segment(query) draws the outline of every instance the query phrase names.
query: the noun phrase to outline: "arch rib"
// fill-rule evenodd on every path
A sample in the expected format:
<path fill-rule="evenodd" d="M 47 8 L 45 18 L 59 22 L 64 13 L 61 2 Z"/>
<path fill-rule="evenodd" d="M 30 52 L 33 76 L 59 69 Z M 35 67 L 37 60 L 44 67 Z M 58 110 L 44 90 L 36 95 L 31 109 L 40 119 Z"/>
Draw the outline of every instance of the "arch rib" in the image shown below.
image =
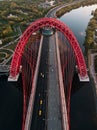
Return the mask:
<path fill-rule="evenodd" d="M 10 75 L 11 77 L 15 77 L 19 72 L 19 68 L 21 63 L 21 58 L 26 44 L 28 40 L 32 33 L 33 33 L 41 28 L 45 26 L 55 27 L 58 30 L 62 32 L 69 41 L 69 42 L 71 45 L 74 51 L 76 59 L 76 63 L 78 67 L 78 69 L 80 76 L 82 79 L 87 78 L 88 78 L 86 66 L 84 58 L 78 42 L 77 41 L 77 40 L 73 33 L 66 24 L 65 24 L 58 20 L 54 18 L 42 18 L 32 23 L 25 31 L 22 35 L 20 40 L 19 41 L 15 50 L 14 53 L 11 64 L 10 71 Z"/>

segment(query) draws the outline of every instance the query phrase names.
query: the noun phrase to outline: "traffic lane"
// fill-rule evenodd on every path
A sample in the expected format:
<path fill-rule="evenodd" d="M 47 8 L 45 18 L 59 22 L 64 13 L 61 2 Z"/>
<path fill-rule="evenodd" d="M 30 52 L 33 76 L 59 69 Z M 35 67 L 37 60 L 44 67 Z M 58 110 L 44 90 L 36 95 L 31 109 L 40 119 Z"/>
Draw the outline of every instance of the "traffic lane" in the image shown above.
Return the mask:
<path fill-rule="evenodd" d="M 40 63 L 39 72 L 37 84 L 37 86 L 35 100 L 33 113 L 31 125 L 31 130 L 39 130 L 43 129 L 41 130 L 45 129 L 45 119 L 46 113 L 45 115 L 46 103 L 46 95 L 47 83 L 48 65 L 47 67 L 48 61 L 47 62 L 48 58 L 48 39 L 46 38 L 44 38 L 43 42 L 43 46 L 42 51 Z M 41 101 L 42 99 L 42 104 L 40 103 Z"/>
<path fill-rule="evenodd" d="M 48 105 L 47 120 L 47 130 L 51 130 L 49 129 L 56 130 L 62 130 L 61 112 L 60 114 L 61 111 L 60 104 L 59 89 L 58 79 L 57 75 L 58 77 L 57 73 L 58 75 L 57 68 L 56 54 L 55 39 L 55 35 L 53 35 L 50 37 L 49 48 L 49 67 L 48 82 Z"/>

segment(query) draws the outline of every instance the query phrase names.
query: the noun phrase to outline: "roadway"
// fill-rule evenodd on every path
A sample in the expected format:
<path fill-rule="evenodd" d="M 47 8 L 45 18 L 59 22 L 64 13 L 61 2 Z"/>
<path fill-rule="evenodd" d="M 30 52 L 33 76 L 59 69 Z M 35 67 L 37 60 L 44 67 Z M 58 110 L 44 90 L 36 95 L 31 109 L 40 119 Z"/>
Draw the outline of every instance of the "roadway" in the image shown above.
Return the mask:
<path fill-rule="evenodd" d="M 34 108 L 32 117 L 31 128 L 30 130 L 44 130 L 46 126 L 46 111 L 47 99 L 46 101 L 47 97 L 47 89 L 48 73 L 48 58 L 49 46 L 49 42 L 48 37 L 44 37 L 43 42 L 42 51 L 40 63 L 38 78 L 37 83 L 36 93 L 35 97 Z"/>
<path fill-rule="evenodd" d="M 50 36 L 52 37 L 44 37 L 42 49 L 42 51 L 40 63 L 38 78 L 36 90 L 36 94 L 35 98 L 34 107 L 31 124 L 31 129 L 29 130 L 46 130 L 44 129 L 51 130 L 62 130 L 61 112 L 60 103 L 59 88 L 57 66 L 56 56 L 55 45 L 55 35 Z"/>
<path fill-rule="evenodd" d="M 61 113 L 61 109 L 60 105 L 61 107 L 60 101 L 59 86 L 58 77 L 58 73 L 57 62 L 56 53 L 55 49 L 56 51 L 56 46 L 55 35 L 52 35 L 49 39 L 49 60 L 48 58 L 49 62 L 49 66 L 48 70 L 49 68 L 48 79 L 48 103 L 47 107 L 48 105 L 47 110 L 47 130 L 62 130 L 62 126 Z"/>

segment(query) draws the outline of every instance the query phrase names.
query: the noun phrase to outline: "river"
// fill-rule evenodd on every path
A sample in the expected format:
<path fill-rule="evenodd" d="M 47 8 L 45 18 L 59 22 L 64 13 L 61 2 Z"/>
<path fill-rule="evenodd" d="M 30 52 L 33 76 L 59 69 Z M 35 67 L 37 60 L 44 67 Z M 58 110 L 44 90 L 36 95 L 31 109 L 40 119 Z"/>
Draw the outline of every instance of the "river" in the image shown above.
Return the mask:
<path fill-rule="evenodd" d="M 91 12 L 95 10 L 97 8 L 97 4 L 89 6 L 87 6 L 78 8 L 71 11 L 63 15 L 60 19 L 62 21 L 66 23 L 71 29 L 75 35 L 80 45 L 80 46 L 84 52 L 84 48 L 83 44 L 85 39 L 85 31 L 87 27 L 88 23 L 90 19 L 90 18 L 94 17 L 91 15 Z"/>
<path fill-rule="evenodd" d="M 22 92 L 16 87 L 20 87 L 21 83 L 19 81 L 18 83 L 12 82 L 14 83 L 10 82 L 7 81 L 8 77 L 4 75 L 5 76 L 0 76 L 0 130 L 21 130 L 22 128 L 21 129 L 22 119 L 22 105 L 23 107 L 22 101 L 23 103 L 22 98 Z"/>
<path fill-rule="evenodd" d="M 93 87 L 95 87 L 91 84 L 91 80 L 89 83 L 80 83 L 76 77 L 74 80 L 76 82 L 73 82 L 73 86 L 71 98 L 71 112 L 70 116 L 71 120 L 71 126 L 70 124 L 71 130 L 97 130 L 97 119 L 95 105 L 93 90 Z M 66 23 L 71 29 L 75 35 L 81 47 L 84 54 L 85 50 L 83 43 L 84 45 L 85 35 L 86 35 L 85 32 L 86 29 L 89 21 L 93 16 L 91 15 L 91 11 L 96 9 L 97 8 L 97 4 L 89 6 L 87 6 L 78 8 L 71 11 L 67 13 L 60 17 L 60 19 L 61 21 Z"/>

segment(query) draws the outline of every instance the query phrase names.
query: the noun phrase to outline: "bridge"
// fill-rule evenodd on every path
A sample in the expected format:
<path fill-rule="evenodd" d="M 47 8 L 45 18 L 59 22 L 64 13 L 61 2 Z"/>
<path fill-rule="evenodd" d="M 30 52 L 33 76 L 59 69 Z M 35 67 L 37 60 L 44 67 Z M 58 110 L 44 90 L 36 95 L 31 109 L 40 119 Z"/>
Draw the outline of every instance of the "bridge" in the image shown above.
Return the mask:
<path fill-rule="evenodd" d="M 37 130 L 44 129 L 69 130 L 70 128 L 70 99 L 72 83 L 74 72 L 77 71 L 79 78 L 81 82 L 89 81 L 89 79 L 84 58 L 78 42 L 72 31 L 71 31 L 67 25 L 58 20 L 54 18 L 42 18 L 32 23 L 25 31 L 22 35 L 18 43 L 13 56 L 10 68 L 10 74 L 8 80 L 11 81 L 17 81 L 20 72 L 22 76 L 23 92 L 23 113 L 22 130 L 26 130 L 37 129 Z M 52 29 L 53 28 L 56 30 L 55 33 L 50 36 L 41 35 L 40 30 L 44 28 L 48 28 Z"/>

